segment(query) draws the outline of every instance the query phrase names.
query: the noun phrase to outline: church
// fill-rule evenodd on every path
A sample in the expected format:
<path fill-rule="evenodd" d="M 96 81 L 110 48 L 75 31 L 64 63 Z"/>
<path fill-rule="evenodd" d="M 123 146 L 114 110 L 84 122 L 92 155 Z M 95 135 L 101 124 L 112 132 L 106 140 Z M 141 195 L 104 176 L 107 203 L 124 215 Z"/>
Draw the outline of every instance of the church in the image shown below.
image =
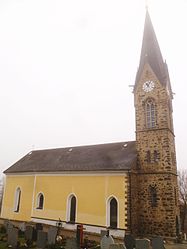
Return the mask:
<path fill-rule="evenodd" d="M 180 233 L 176 158 L 172 111 L 172 102 L 173 96 L 167 64 L 163 59 L 162 55 L 148 10 L 146 13 L 140 60 L 133 89 L 136 121 L 136 140 L 132 141 L 84 146 L 43 150 L 35 150 L 30 152 L 4 172 L 6 177 L 1 215 L 1 218 L 19 222 L 30 222 L 55 225 L 60 218 L 63 229 L 75 231 L 78 224 L 82 224 L 85 232 L 93 234 L 100 234 L 101 230 L 109 229 L 112 236 L 123 237 L 125 233 L 130 233 L 136 236 L 161 236 L 167 238 L 174 238 Z"/>

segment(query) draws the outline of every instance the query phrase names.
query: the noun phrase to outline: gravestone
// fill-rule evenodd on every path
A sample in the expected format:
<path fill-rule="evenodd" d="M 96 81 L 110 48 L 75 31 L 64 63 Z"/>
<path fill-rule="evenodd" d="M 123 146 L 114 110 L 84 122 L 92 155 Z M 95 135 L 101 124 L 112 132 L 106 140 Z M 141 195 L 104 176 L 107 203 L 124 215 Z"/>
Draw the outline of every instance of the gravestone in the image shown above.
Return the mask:
<path fill-rule="evenodd" d="M 12 248 L 16 248 L 18 243 L 18 229 L 16 228 L 12 228 L 10 229 L 9 227 L 8 232 L 8 238 L 7 243 L 9 247 L 11 246 Z"/>
<path fill-rule="evenodd" d="M 6 234 L 8 230 L 8 226 L 9 222 L 10 221 L 6 220 L 5 219 L 4 224 L 6 230 Z"/>
<path fill-rule="evenodd" d="M 33 227 L 31 226 L 26 226 L 25 233 L 25 237 L 26 241 L 32 241 L 33 235 Z"/>
<path fill-rule="evenodd" d="M 38 231 L 37 232 L 36 228 L 33 228 L 33 232 L 32 239 L 35 243 L 37 241 L 37 237 Z"/>
<path fill-rule="evenodd" d="M 134 248 L 139 249 L 150 249 L 150 240 L 146 239 L 136 239 L 136 247 Z"/>
<path fill-rule="evenodd" d="M 26 228 L 25 222 L 23 222 L 19 224 L 19 229 L 23 232 L 25 232 Z"/>
<path fill-rule="evenodd" d="M 39 230 L 43 230 L 43 225 L 40 223 L 36 223 L 36 225 L 35 225 L 37 232 Z"/>
<path fill-rule="evenodd" d="M 8 238 L 12 236 L 9 234 L 12 234 L 12 231 L 14 227 L 12 223 L 10 222 L 7 223 L 7 227 L 6 231 L 7 229 L 7 234 Z"/>
<path fill-rule="evenodd" d="M 10 228 L 10 230 L 15 226 L 10 222 L 8 222 L 7 225 L 7 232 Z"/>
<path fill-rule="evenodd" d="M 134 237 L 130 234 L 126 234 L 124 238 L 124 243 L 127 249 L 131 249 L 135 248 L 135 241 Z"/>
<path fill-rule="evenodd" d="M 36 246 L 37 248 L 41 248 L 44 249 L 46 247 L 47 241 L 47 232 L 44 232 L 40 230 L 38 230 L 37 237 Z"/>
<path fill-rule="evenodd" d="M 72 239 L 67 239 L 66 242 L 65 249 L 79 249 L 79 247 L 76 239 L 74 238 L 70 238 Z"/>
<path fill-rule="evenodd" d="M 159 237 L 156 237 L 152 239 L 152 249 L 164 249 L 165 248 L 164 243 L 164 242 L 163 238 Z"/>
<path fill-rule="evenodd" d="M 109 249 L 109 246 L 112 244 L 114 244 L 114 240 L 113 240 L 112 236 L 108 235 L 106 235 L 103 237 L 102 238 L 100 242 L 100 245 L 101 249 Z"/>
<path fill-rule="evenodd" d="M 101 238 L 108 234 L 108 231 L 106 230 L 101 230 L 100 232 Z"/>
<path fill-rule="evenodd" d="M 57 227 L 53 227 L 51 226 L 48 230 L 48 244 L 50 245 L 54 245 L 56 242 L 57 232 L 58 228 Z"/>
<path fill-rule="evenodd" d="M 125 244 L 110 244 L 109 249 L 125 249 L 127 248 L 123 245 Z"/>

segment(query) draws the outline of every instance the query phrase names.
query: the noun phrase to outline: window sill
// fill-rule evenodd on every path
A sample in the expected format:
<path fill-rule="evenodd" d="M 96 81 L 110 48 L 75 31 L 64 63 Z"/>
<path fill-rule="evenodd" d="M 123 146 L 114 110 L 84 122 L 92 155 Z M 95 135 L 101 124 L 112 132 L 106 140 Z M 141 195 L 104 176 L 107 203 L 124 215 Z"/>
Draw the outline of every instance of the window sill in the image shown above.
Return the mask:
<path fill-rule="evenodd" d="M 106 228 L 108 229 L 115 230 L 119 228 L 110 226 Z"/>
<path fill-rule="evenodd" d="M 77 223 L 74 221 L 68 221 L 65 223 L 70 224 L 72 224 L 73 225 Z"/>

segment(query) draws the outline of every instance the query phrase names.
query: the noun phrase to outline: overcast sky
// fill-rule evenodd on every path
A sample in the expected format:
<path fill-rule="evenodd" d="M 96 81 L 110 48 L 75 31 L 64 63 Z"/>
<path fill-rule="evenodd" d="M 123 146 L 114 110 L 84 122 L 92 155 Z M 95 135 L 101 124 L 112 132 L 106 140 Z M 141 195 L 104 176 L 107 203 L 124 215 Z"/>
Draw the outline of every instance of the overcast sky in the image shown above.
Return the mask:
<path fill-rule="evenodd" d="M 0 0 L 0 153 L 0 173 L 33 149 L 40 149 L 115 142 L 135 140 L 135 119 L 132 89 L 128 86 L 134 84 L 136 72 L 139 62 L 145 15 L 145 0 L 52 0 Z M 149 0 L 149 11 L 155 29 L 162 53 L 168 64 L 173 91 L 176 93 L 173 103 L 174 111 L 174 122 L 178 167 L 185 169 L 187 164 L 187 93 L 187 0 Z"/>

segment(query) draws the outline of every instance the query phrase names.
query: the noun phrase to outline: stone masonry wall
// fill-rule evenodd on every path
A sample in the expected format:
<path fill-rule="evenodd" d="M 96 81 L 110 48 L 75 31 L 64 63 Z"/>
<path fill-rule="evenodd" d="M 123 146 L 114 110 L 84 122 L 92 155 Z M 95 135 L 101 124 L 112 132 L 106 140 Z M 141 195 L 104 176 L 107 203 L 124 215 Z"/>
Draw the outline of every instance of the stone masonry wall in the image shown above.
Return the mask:
<path fill-rule="evenodd" d="M 133 230 L 142 235 L 158 235 L 166 237 L 175 237 L 177 232 L 176 223 L 176 218 L 179 216 L 177 179 L 176 170 L 177 172 L 176 163 L 175 142 L 173 130 L 172 109 L 172 94 L 168 91 L 167 87 L 161 84 L 152 70 L 150 66 L 146 64 L 139 83 L 134 93 L 135 100 L 136 122 L 136 143 L 138 155 L 138 163 L 136 168 L 132 174 L 133 174 L 131 186 L 132 186 L 132 212 L 134 221 L 132 221 Z M 151 129 L 146 126 L 146 115 L 145 104 L 148 99 L 152 99 L 155 103 L 156 117 L 156 125 Z M 145 92 L 142 87 L 144 82 L 148 80 L 152 80 L 155 82 L 155 86 L 153 90 L 149 92 Z M 137 201 L 133 199 L 137 197 Z"/>

